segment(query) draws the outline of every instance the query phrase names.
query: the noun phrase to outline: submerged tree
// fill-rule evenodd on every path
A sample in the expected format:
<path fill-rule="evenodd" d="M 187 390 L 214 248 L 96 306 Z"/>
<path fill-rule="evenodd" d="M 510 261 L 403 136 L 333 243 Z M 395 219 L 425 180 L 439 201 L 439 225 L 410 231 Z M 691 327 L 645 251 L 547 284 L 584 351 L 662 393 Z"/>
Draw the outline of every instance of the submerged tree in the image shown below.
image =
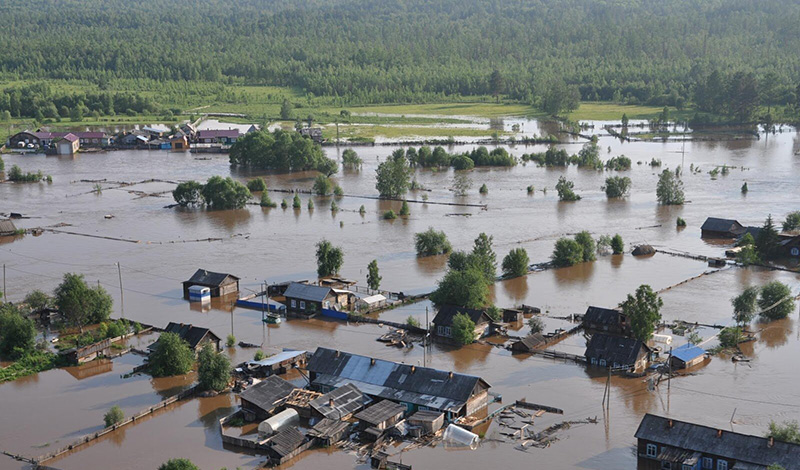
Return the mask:
<path fill-rule="evenodd" d="M 230 380 L 231 369 L 230 362 L 227 356 L 215 350 L 211 343 L 206 343 L 201 350 L 198 356 L 198 379 L 200 387 L 205 390 L 211 390 L 219 392 L 227 387 Z"/>
<path fill-rule="evenodd" d="M 381 197 L 390 198 L 396 198 L 402 195 L 409 189 L 411 172 L 405 153 L 402 149 L 398 149 L 385 161 L 379 165 L 376 171 L 377 175 L 376 187 Z"/>
<path fill-rule="evenodd" d="M 742 326 L 751 322 L 755 316 L 756 310 L 756 303 L 760 289 L 755 286 L 749 286 L 741 294 L 731 300 L 734 311 L 733 314 L 733 318 L 737 325 Z"/>
<path fill-rule="evenodd" d="M 341 248 L 333 246 L 329 241 L 324 239 L 316 244 L 316 255 L 318 267 L 317 270 L 318 277 L 323 277 L 332 275 L 338 273 L 343 263 L 343 252 Z"/>
<path fill-rule="evenodd" d="M 446 235 L 443 231 L 436 231 L 433 227 L 429 227 L 426 231 L 415 234 L 415 245 L 417 256 L 430 256 L 448 253 L 453 249 Z"/>
<path fill-rule="evenodd" d="M 576 201 L 581 199 L 580 195 L 575 194 L 573 190 L 574 186 L 574 182 L 567 180 L 564 176 L 560 176 L 558 181 L 556 185 L 556 189 L 558 194 L 559 200 L 564 201 Z"/>
<path fill-rule="evenodd" d="M 453 317 L 452 326 L 452 337 L 459 345 L 468 345 L 475 341 L 475 330 L 476 326 L 469 316 L 463 313 L 459 313 Z"/>
<path fill-rule="evenodd" d="M 155 377 L 159 377 L 179 375 L 185 374 L 190 371 L 194 363 L 195 357 L 195 353 L 190 347 L 188 343 L 175 333 L 166 332 L 161 334 L 149 359 L 148 363 L 150 373 Z"/>
<path fill-rule="evenodd" d="M 517 277 L 525 275 L 528 273 L 530 262 L 527 252 L 524 248 L 515 248 L 510 251 L 502 261 L 502 269 L 505 276 L 510 277 Z"/>
<path fill-rule="evenodd" d="M 98 285 L 90 288 L 85 281 L 83 275 L 67 273 L 55 291 L 55 304 L 60 312 L 71 325 L 81 328 L 88 324 L 99 323 L 108 319 L 112 310 L 113 300 L 104 288 Z"/>
<path fill-rule="evenodd" d="M 671 171 L 665 168 L 661 174 L 658 181 L 656 191 L 658 202 L 663 205 L 682 205 L 685 198 L 683 188 L 683 182 Z"/>
<path fill-rule="evenodd" d="M 772 281 L 761 287 L 760 296 L 757 302 L 760 311 L 759 315 L 764 318 L 770 320 L 776 320 L 785 318 L 794 310 L 795 306 L 794 297 L 789 287 L 779 281 Z"/>
<path fill-rule="evenodd" d="M 379 290 L 382 278 L 379 274 L 379 270 L 377 260 L 373 260 L 368 264 L 367 283 L 369 288 L 375 290 Z"/>

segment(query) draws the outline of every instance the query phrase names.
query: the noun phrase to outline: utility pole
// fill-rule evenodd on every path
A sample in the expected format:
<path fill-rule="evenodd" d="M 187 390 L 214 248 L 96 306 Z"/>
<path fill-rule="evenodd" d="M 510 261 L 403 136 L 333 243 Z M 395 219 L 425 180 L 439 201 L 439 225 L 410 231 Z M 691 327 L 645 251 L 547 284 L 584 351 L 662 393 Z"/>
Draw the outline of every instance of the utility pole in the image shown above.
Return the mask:
<path fill-rule="evenodd" d="M 3 299 L 7 299 L 6 280 L 6 266 L 7 265 L 3 264 Z M 8 300 L 3 300 L 6 301 Z"/>
<path fill-rule="evenodd" d="M 671 383 L 672 367 L 671 363 L 672 353 L 672 347 L 670 347 L 668 362 L 669 373 L 668 378 L 668 393 L 670 390 Z"/>
<path fill-rule="evenodd" d="M 121 267 L 119 262 L 117 262 L 118 272 L 119 278 L 120 294 L 121 316 L 123 320 L 125 318 L 124 307 L 124 295 L 122 279 L 121 272 Z"/>

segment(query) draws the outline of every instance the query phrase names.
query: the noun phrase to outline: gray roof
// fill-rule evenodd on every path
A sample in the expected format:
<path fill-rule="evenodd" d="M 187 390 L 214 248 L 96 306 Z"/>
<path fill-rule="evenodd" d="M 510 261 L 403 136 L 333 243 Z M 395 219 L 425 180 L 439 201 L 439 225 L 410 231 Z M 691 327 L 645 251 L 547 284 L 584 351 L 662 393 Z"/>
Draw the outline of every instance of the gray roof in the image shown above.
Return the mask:
<path fill-rule="evenodd" d="M 459 314 L 465 314 L 477 325 L 490 322 L 492 321 L 485 310 L 473 309 L 451 305 L 442 305 L 439 309 L 436 315 L 431 322 L 437 326 L 448 326 L 452 325 L 454 317 Z"/>
<path fill-rule="evenodd" d="M 427 410 L 419 410 L 409 417 L 407 421 L 414 422 L 426 422 L 431 423 L 443 417 L 443 413 L 437 411 Z"/>
<path fill-rule="evenodd" d="M 613 326 L 620 326 L 620 318 L 622 314 L 619 310 L 590 306 L 584 315 L 583 320 L 584 324 L 595 324 Z"/>
<path fill-rule="evenodd" d="M 389 400 L 382 400 L 374 405 L 356 414 L 354 418 L 367 423 L 376 426 L 388 420 L 404 413 L 406 408 L 399 404 Z"/>
<path fill-rule="evenodd" d="M 177 334 L 182 339 L 187 342 L 192 349 L 196 349 L 199 344 L 207 335 L 211 336 L 213 341 L 220 341 L 220 338 L 210 330 L 208 328 L 198 327 L 189 324 L 170 322 L 164 330 L 165 332 Z M 148 349 L 155 350 L 158 341 L 148 346 Z"/>
<path fill-rule="evenodd" d="M 347 384 L 321 396 L 309 402 L 309 406 L 321 414 L 324 418 L 341 419 L 350 415 L 362 409 L 369 400 L 354 384 Z M 333 400 L 334 407 L 330 406 L 330 400 Z"/>
<path fill-rule="evenodd" d="M 321 302 L 331 293 L 331 288 L 293 282 L 289 285 L 284 294 L 285 297 L 308 301 Z"/>
<path fill-rule="evenodd" d="M 315 375 L 313 380 L 315 384 L 338 388 L 352 382 L 364 394 L 400 402 L 411 403 L 437 410 L 457 411 L 461 409 L 477 387 L 487 389 L 491 386 L 482 379 L 476 376 L 448 372 L 430 368 L 407 365 L 319 347 L 308 361 L 307 370 Z"/>
<path fill-rule="evenodd" d="M 213 272 L 202 269 L 198 269 L 190 279 L 186 282 L 190 284 L 211 287 L 216 287 L 231 283 L 239 280 L 239 278 L 230 274 Z"/>
<path fill-rule="evenodd" d="M 285 457 L 291 453 L 304 443 L 306 439 L 304 435 L 295 427 L 287 427 L 276 434 L 268 443 L 272 450 L 281 457 Z"/>
<path fill-rule="evenodd" d="M 267 412 L 269 412 L 284 403 L 286 399 L 295 387 L 287 381 L 277 376 L 273 375 L 268 377 L 261 382 L 248 388 L 241 393 L 240 397 Z"/>
<path fill-rule="evenodd" d="M 649 349 L 642 342 L 632 338 L 615 336 L 599 333 L 595 333 L 590 340 L 585 353 L 586 358 L 593 358 L 604 359 L 609 365 L 618 364 L 624 366 L 635 364 L 642 349 Z"/>
<path fill-rule="evenodd" d="M 16 233 L 16 228 L 14 224 L 9 218 L 5 220 L 0 220 L 0 235 L 10 235 Z"/>
<path fill-rule="evenodd" d="M 516 341 L 511 345 L 512 349 L 520 352 L 525 351 L 531 351 L 546 344 L 546 338 L 540 333 L 533 333 L 535 334 L 530 334 Z"/>
<path fill-rule="evenodd" d="M 308 436 L 320 438 L 329 438 L 342 434 L 350 425 L 350 423 L 334 419 L 324 418 L 311 429 L 308 433 Z"/>
<path fill-rule="evenodd" d="M 737 461 L 733 468 L 753 468 L 737 463 L 742 462 L 753 465 L 767 466 L 778 463 L 787 470 L 800 470 L 800 445 L 777 441 L 770 447 L 768 438 L 749 435 L 722 430 L 722 436 L 717 438 L 719 429 L 672 419 L 673 426 L 669 427 L 670 418 L 646 414 L 642 420 L 634 437 L 677 448 L 718 456 Z"/>
<path fill-rule="evenodd" d="M 731 219 L 725 219 L 712 217 L 708 217 L 701 227 L 701 230 L 738 234 L 744 233 L 745 229 L 738 221 Z"/>

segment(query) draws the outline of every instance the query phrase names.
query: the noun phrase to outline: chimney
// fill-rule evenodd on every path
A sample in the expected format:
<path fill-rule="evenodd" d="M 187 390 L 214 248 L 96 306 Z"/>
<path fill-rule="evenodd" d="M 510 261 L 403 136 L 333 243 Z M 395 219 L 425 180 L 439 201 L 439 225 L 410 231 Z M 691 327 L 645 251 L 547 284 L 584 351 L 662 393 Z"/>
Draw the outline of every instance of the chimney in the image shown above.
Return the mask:
<path fill-rule="evenodd" d="M 668 422 L 668 427 L 669 429 L 673 428 L 674 424 L 673 420 L 671 419 L 669 419 Z"/>
<path fill-rule="evenodd" d="M 774 437 L 769 437 L 768 446 L 770 448 L 772 448 L 774 445 Z"/>
<path fill-rule="evenodd" d="M 333 397 L 332 399 L 331 397 L 329 400 L 329 407 L 331 408 L 335 408 L 334 401 Z"/>
<path fill-rule="evenodd" d="M 336 357 L 338 358 L 340 356 L 340 352 L 338 349 L 336 352 Z"/>
<path fill-rule="evenodd" d="M 415 372 L 416 366 L 412 365 L 411 368 L 411 374 L 413 374 Z"/>
<path fill-rule="evenodd" d="M 451 370 L 448 374 L 449 378 L 450 379 L 452 380 L 454 376 L 454 374 Z"/>
<path fill-rule="evenodd" d="M 376 358 L 372 358 L 370 359 L 370 363 L 371 367 L 373 365 L 375 365 L 376 360 L 374 359 Z"/>
<path fill-rule="evenodd" d="M 723 431 L 720 429 L 718 429 L 717 432 L 717 438 L 721 438 L 722 437 Z"/>

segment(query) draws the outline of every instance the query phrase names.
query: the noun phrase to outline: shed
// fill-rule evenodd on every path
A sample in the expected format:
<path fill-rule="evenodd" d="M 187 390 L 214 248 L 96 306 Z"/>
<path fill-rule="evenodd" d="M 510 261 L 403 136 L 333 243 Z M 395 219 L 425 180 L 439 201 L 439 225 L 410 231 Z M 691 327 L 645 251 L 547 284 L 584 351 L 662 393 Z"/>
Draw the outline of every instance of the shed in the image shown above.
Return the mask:
<path fill-rule="evenodd" d="M 502 318 L 503 323 L 518 323 L 524 321 L 524 312 L 520 309 L 503 309 Z"/>
<path fill-rule="evenodd" d="M 350 427 L 350 423 L 334 419 L 325 418 L 318 423 L 308 432 L 308 436 L 316 440 L 319 445 L 324 446 L 330 446 L 342 440 L 347 433 Z"/>
<path fill-rule="evenodd" d="M 389 400 L 383 400 L 356 414 L 355 417 L 359 422 L 359 427 L 362 431 L 368 428 L 374 428 L 383 431 L 389 428 L 401 420 L 406 408 L 399 404 Z"/>
<path fill-rule="evenodd" d="M 257 419 L 265 419 L 277 408 L 283 405 L 286 400 L 295 387 L 287 381 L 277 376 L 271 376 L 258 383 L 248 388 L 239 394 L 241 402 L 241 408 L 246 418 L 250 420 Z"/>
<path fill-rule="evenodd" d="M 444 414 L 440 412 L 429 410 L 419 410 L 408 418 L 407 420 L 410 425 L 422 428 L 424 434 L 433 434 L 443 427 L 444 423 Z"/>
<path fill-rule="evenodd" d="M 0 220 L 0 236 L 9 236 L 14 235 L 18 232 L 13 222 L 9 219 L 4 220 Z"/>
<path fill-rule="evenodd" d="M 336 296 L 332 288 L 293 282 L 289 284 L 284 293 L 287 310 L 308 315 L 312 315 L 320 312 L 323 308 L 328 309 L 332 308 L 336 301 Z"/>
<path fill-rule="evenodd" d="M 650 348 L 640 341 L 633 338 L 614 336 L 601 333 L 595 333 L 589 342 L 585 354 L 587 363 L 594 366 L 620 368 L 630 368 L 636 371 L 641 371 L 646 367 L 649 359 Z"/>
<path fill-rule="evenodd" d="M 540 333 L 534 333 L 513 342 L 510 347 L 512 352 L 523 353 L 528 353 L 546 346 L 547 342 L 545 337 Z"/>
<path fill-rule="evenodd" d="M 702 348 L 688 343 L 673 350 L 670 358 L 671 364 L 673 369 L 685 369 L 702 362 L 705 360 L 706 351 Z"/>
<path fill-rule="evenodd" d="M 701 227 L 701 238 L 735 238 L 744 234 L 747 230 L 738 221 L 731 219 L 727 219 L 712 217 L 708 217 Z"/>
<path fill-rule="evenodd" d="M 189 287 L 197 285 L 207 287 L 211 290 L 211 297 L 217 297 L 223 296 L 239 292 L 239 278 L 227 273 L 220 273 L 208 271 L 204 269 L 198 269 L 190 279 L 183 282 L 184 298 L 189 299 Z"/>
<path fill-rule="evenodd" d="M 311 401 L 309 404 L 312 410 L 312 416 L 341 420 L 347 420 L 355 413 L 363 409 L 371 400 L 367 397 L 353 384 L 348 384 L 329 392 Z"/>
<path fill-rule="evenodd" d="M 287 349 L 279 353 L 270 356 L 259 361 L 248 361 L 245 365 L 250 374 L 259 377 L 266 377 L 277 374 L 285 374 L 289 369 L 300 366 L 305 364 L 307 355 L 306 351 L 290 350 Z"/>
<path fill-rule="evenodd" d="M 479 338 L 486 334 L 489 325 L 492 320 L 485 310 L 472 309 L 450 305 L 442 305 L 439 309 L 436 315 L 432 321 L 434 334 L 439 337 L 448 339 L 453 337 L 453 330 L 452 332 L 453 321 L 456 315 L 463 314 L 467 315 L 475 324 L 475 336 Z"/>
<path fill-rule="evenodd" d="M 384 295 L 380 294 L 376 294 L 360 298 L 356 301 L 356 305 L 359 310 L 370 310 L 385 307 L 387 303 L 387 299 Z"/>
<path fill-rule="evenodd" d="M 278 464 L 280 464 L 299 454 L 304 448 L 302 447 L 307 441 L 306 437 L 295 427 L 287 427 L 279 432 L 272 438 L 268 442 L 268 452 L 271 460 Z"/>
<path fill-rule="evenodd" d="M 620 310 L 591 306 L 587 310 L 583 317 L 583 325 L 585 329 L 622 335 L 627 334 L 630 330 L 630 326 L 627 321 L 627 318 Z"/>
<path fill-rule="evenodd" d="M 80 145 L 79 138 L 75 134 L 69 133 L 56 141 L 58 155 L 72 155 L 78 152 Z"/>

